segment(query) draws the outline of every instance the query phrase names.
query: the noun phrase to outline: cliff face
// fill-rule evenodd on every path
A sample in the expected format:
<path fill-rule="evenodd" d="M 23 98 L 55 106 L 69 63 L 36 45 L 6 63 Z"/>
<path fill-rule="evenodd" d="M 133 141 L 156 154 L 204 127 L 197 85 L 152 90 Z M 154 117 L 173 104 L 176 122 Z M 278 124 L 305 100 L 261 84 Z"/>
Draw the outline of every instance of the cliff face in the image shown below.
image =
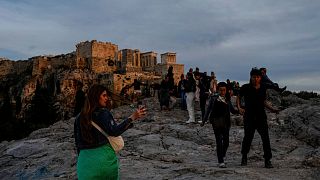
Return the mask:
<path fill-rule="evenodd" d="M 109 64 L 105 62 L 111 59 L 104 59 L 98 54 L 101 59 L 97 65 L 97 61 L 92 61 L 91 65 L 86 64 L 78 67 L 75 53 L 70 53 L 65 55 L 51 56 L 37 56 L 24 61 L 12 61 L 5 59 L 0 59 L 0 115 L 3 119 L 0 125 L 0 140 L 21 138 L 25 133 L 30 133 L 28 129 L 37 129 L 38 124 L 34 125 L 36 121 L 41 124 L 39 127 L 47 127 L 49 122 L 35 120 L 34 115 L 39 119 L 45 119 L 50 110 L 54 116 L 50 122 L 59 120 L 72 118 L 75 104 L 75 97 L 76 91 L 80 89 L 79 83 L 83 85 L 82 90 L 85 91 L 93 84 L 103 84 L 112 92 L 119 95 L 122 88 L 133 83 L 135 79 L 150 83 L 159 81 L 160 77 L 151 72 L 131 72 L 119 74 L 116 72 L 117 68 L 117 64 Z M 44 108 L 43 115 L 40 115 L 34 107 L 40 105 L 49 106 Z M 21 132 L 19 135 L 14 134 L 16 131 Z M 111 49 L 112 53 L 118 49 Z M 133 91 L 133 87 L 128 92 L 130 93 Z"/>
<path fill-rule="evenodd" d="M 242 139 L 244 134 L 243 128 L 239 122 L 241 116 L 232 116 L 232 126 L 230 132 L 230 144 L 227 154 L 227 169 L 221 169 L 217 167 L 216 147 L 214 135 L 211 125 L 207 124 L 203 127 L 198 124 L 184 124 L 188 117 L 187 111 L 182 111 L 178 107 L 171 111 L 159 111 L 159 105 L 156 99 L 150 98 L 146 100 L 148 111 L 147 117 L 136 123 L 133 128 L 124 133 L 125 147 L 119 154 L 121 179 L 262 179 L 320 179 L 320 152 L 319 135 L 320 129 L 317 122 L 320 118 L 319 100 L 306 101 L 302 104 L 290 106 L 278 114 L 268 113 L 269 130 L 273 157 L 272 161 L 275 167 L 274 169 L 264 169 L 261 137 L 256 132 L 248 158 L 248 166 L 244 167 L 240 166 L 241 156 L 240 152 Z M 14 141 L 0 143 L 0 179 L 76 179 L 76 153 L 73 136 L 73 118 L 66 120 L 62 120 L 47 128 L 37 130 L 25 139 Z M 135 110 L 129 106 L 123 106 L 113 110 L 114 117 L 119 118 L 127 116 Z M 297 101 L 292 98 L 285 101 Z M 279 95 L 276 99 L 283 100 Z"/>

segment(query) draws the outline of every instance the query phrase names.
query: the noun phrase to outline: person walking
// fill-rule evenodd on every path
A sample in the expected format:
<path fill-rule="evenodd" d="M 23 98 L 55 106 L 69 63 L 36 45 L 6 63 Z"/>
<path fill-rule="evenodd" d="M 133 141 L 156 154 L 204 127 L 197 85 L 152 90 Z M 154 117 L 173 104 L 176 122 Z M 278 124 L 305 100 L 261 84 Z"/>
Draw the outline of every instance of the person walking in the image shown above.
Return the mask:
<path fill-rule="evenodd" d="M 194 108 L 195 100 L 196 82 L 194 78 L 193 79 L 193 74 L 190 72 L 188 72 L 186 78 L 187 76 L 187 80 L 185 84 L 184 84 L 186 95 L 187 108 L 189 116 L 188 122 L 187 120 L 186 123 L 194 123 L 195 121 L 195 112 Z"/>
<path fill-rule="evenodd" d="M 238 113 L 233 107 L 231 103 L 226 97 L 227 88 L 227 84 L 225 82 L 221 82 L 219 83 L 218 84 L 218 89 L 219 95 L 217 96 L 212 96 L 210 99 L 205 115 L 201 124 L 201 126 L 204 126 L 205 122 L 209 119 L 214 131 L 216 141 L 217 149 L 217 154 L 219 166 L 219 168 L 226 168 L 225 162 L 224 161 L 229 144 L 229 133 L 231 125 L 230 116 L 230 112 L 234 114 Z"/>
<path fill-rule="evenodd" d="M 265 162 L 265 168 L 273 168 L 271 161 L 272 155 L 269 136 L 267 118 L 265 108 L 266 107 L 272 112 L 278 113 L 279 111 L 271 106 L 266 100 L 266 88 L 261 82 L 262 75 L 260 70 L 256 68 L 253 68 L 250 73 L 250 83 L 243 85 L 240 89 L 239 95 L 237 98 L 237 107 L 240 113 L 244 115 L 244 136 L 242 144 L 241 155 L 242 153 L 242 158 L 241 165 L 246 167 L 247 163 L 247 155 L 249 152 L 252 141 L 254 136 L 255 130 L 257 130 L 261 137 L 263 145 L 264 156 Z M 243 96 L 245 105 L 244 110 L 240 105 L 240 101 Z"/>
<path fill-rule="evenodd" d="M 79 180 L 86 179 L 113 179 L 111 180 L 119 179 L 119 166 L 118 159 L 114 150 L 106 137 L 97 129 L 93 127 L 92 122 L 96 123 L 102 130 L 110 136 L 118 136 L 133 126 L 133 122 L 146 115 L 146 108 L 138 109 L 132 113 L 133 114 L 118 124 L 115 121 L 111 113 L 107 107 L 110 107 L 110 97 L 107 88 L 101 85 L 93 85 L 88 92 L 83 109 L 76 118 L 74 125 L 74 132 L 75 142 L 78 154 L 77 165 L 77 175 Z"/>

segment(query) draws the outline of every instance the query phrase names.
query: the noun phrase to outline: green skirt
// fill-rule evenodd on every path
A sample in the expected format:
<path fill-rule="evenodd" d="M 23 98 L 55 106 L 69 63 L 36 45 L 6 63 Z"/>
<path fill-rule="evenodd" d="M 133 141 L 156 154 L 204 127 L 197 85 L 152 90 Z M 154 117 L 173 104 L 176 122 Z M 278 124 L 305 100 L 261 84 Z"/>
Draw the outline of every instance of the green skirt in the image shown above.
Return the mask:
<path fill-rule="evenodd" d="M 79 156 L 78 155 L 77 168 L 77 175 L 79 180 L 88 180 L 88 179 L 92 180 L 105 179 L 114 180 L 118 180 L 119 178 L 119 168 L 118 159 L 114 151 L 110 145 L 108 144 L 109 145 L 104 145 L 98 148 L 81 150 Z"/>

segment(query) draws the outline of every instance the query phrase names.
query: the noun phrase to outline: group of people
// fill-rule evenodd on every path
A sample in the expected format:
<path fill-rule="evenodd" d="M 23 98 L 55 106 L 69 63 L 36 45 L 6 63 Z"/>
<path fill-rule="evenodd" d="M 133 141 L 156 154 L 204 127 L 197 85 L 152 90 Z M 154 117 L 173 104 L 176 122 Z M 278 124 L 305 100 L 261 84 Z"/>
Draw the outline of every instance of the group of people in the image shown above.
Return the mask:
<path fill-rule="evenodd" d="M 231 89 L 227 82 L 217 82 L 214 72 L 208 79 L 206 73 L 200 73 L 198 67 L 194 73 L 191 68 L 185 77 L 181 74 L 181 80 L 178 85 L 179 92 L 182 100 L 185 100 L 185 105 L 182 101 L 181 108 L 188 110 L 189 118 L 187 123 L 195 122 L 194 111 L 194 103 L 197 98 L 200 103 L 202 117 L 201 126 L 204 126 L 208 119 L 212 126 L 216 140 L 218 162 L 220 168 L 225 168 L 226 164 L 224 162 L 229 144 L 229 133 L 231 125 L 230 118 L 230 113 L 239 113 L 243 115 L 244 121 L 244 136 L 241 151 L 242 156 L 241 165 L 246 167 L 247 163 L 247 158 L 254 135 L 256 129 L 262 138 L 265 163 L 265 168 L 273 168 L 271 161 L 272 155 L 269 138 L 267 118 L 265 108 L 267 108 L 272 112 L 277 113 L 279 110 L 271 106 L 266 100 L 266 90 L 272 88 L 282 92 L 284 88 L 280 88 L 272 82 L 263 80 L 265 74 L 259 69 L 253 68 L 250 73 L 250 81 L 239 89 L 237 96 L 236 108 L 231 104 L 230 95 Z M 110 93 L 107 88 L 101 85 L 93 85 L 85 96 L 84 105 L 76 116 L 74 127 L 74 136 L 78 154 L 77 165 L 77 171 L 78 179 L 119 179 L 119 166 L 118 159 L 115 152 L 107 138 L 98 130 L 92 126 L 92 122 L 96 123 L 108 136 L 118 136 L 133 126 L 133 123 L 145 116 L 148 111 L 143 107 L 137 109 L 128 117 L 118 124 L 114 119 L 110 109 Z M 171 87 L 174 80 L 170 70 L 162 82 L 160 90 L 160 104 L 161 108 L 169 108 L 169 102 L 174 101 L 170 97 L 173 93 Z M 244 105 L 239 101 L 244 98 Z"/>
<path fill-rule="evenodd" d="M 217 96 L 211 96 L 205 115 L 202 120 L 201 126 L 204 126 L 205 122 L 209 119 L 215 135 L 218 161 L 220 169 L 227 167 L 224 161 L 229 144 L 229 133 L 231 124 L 230 121 L 230 113 L 239 113 L 243 115 L 244 127 L 244 139 L 243 137 L 241 152 L 242 156 L 241 165 L 246 167 L 247 163 L 247 155 L 249 152 L 255 131 L 257 130 L 261 137 L 263 145 L 265 164 L 265 168 L 273 168 L 271 161 L 272 155 L 268 130 L 267 116 L 265 111 L 265 107 L 271 111 L 278 114 L 279 110 L 271 106 L 266 100 L 266 93 L 267 89 L 275 87 L 263 82 L 263 74 L 260 69 L 253 68 L 250 73 L 250 79 L 249 83 L 245 84 L 240 88 L 236 103 L 236 110 L 232 105 L 230 100 L 227 96 L 228 86 L 226 82 L 218 82 L 218 92 Z M 240 102 L 243 97 L 244 101 L 244 106 Z M 283 90 L 280 90 L 281 93 Z"/>

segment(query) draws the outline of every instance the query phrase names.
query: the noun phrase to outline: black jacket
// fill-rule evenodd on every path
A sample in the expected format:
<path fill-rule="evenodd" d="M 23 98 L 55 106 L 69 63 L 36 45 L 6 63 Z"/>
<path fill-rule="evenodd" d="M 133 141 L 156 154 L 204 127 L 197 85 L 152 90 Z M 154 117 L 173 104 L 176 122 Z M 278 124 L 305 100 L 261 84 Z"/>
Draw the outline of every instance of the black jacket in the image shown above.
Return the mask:
<path fill-rule="evenodd" d="M 210 123 L 213 123 L 216 118 L 218 118 L 222 117 L 225 119 L 226 127 L 229 128 L 231 127 L 230 114 L 230 112 L 234 114 L 238 113 L 233 107 L 230 101 L 226 101 L 227 103 L 220 101 L 217 96 L 211 96 L 210 99 L 208 107 L 207 107 L 205 115 L 203 119 L 203 123 L 205 123 L 208 119 L 209 118 Z"/>
<path fill-rule="evenodd" d="M 113 136 L 118 136 L 120 135 L 128 129 L 132 127 L 133 125 L 129 119 L 125 119 L 125 120 L 118 124 L 115 121 L 111 113 L 108 109 L 104 108 L 97 108 L 93 113 L 93 118 L 92 116 L 93 121 L 103 129 L 108 135 Z M 94 127 L 92 125 L 90 134 L 91 133 L 93 137 L 94 141 L 94 142 L 86 142 L 82 136 L 80 125 L 80 118 L 79 114 L 76 118 L 74 125 L 74 132 L 75 142 L 77 149 L 79 155 L 80 150 L 85 149 L 89 149 L 99 147 L 101 146 L 109 143 L 107 138 L 99 131 Z"/>

